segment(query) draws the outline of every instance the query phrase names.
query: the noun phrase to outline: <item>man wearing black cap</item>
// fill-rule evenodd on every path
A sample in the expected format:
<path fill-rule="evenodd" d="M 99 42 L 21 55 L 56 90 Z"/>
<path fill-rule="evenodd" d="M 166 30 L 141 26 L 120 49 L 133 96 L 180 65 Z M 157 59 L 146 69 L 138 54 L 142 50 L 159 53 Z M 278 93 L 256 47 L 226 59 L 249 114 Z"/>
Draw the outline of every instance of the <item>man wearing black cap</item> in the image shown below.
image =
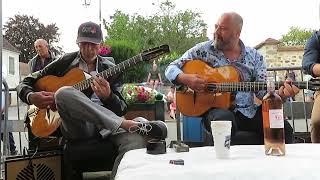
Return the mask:
<path fill-rule="evenodd" d="M 64 55 L 47 66 L 42 70 L 34 73 L 26 77 L 17 87 L 19 96 L 21 100 L 29 104 L 33 104 L 41 109 L 49 107 L 52 109 L 57 109 L 62 120 L 61 130 L 64 137 L 69 140 L 84 140 L 90 138 L 101 138 L 108 137 L 118 148 L 119 154 L 114 164 L 112 177 L 114 177 L 123 154 L 129 150 L 141 148 L 145 147 L 145 139 L 139 134 L 146 134 L 154 138 L 166 138 L 167 134 L 167 126 L 161 121 L 148 121 L 143 118 L 138 117 L 133 120 L 127 120 L 122 117 L 126 113 L 127 105 L 118 90 L 118 83 L 115 78 L 105 79 L 97 75 L 97 73 L 114 66 L 109 60 L 98 55 L 99 48 L 102 41 L 102 32 L 98 24 L 91 22 L 87 22 L 80 25 L 76 42 L 79 47 L 79 51 L 70 53 Z M 92 95 L 88 96 L 72 87 L 68 86 L 63 87 L 55 92 L 47 92 L 43 91 L 39 92 L 34 91 L 34 85 L 37 79 L 48 75 L 63 76 L 72 68 L 78 68 L 94 77 L 91 87 L 93 91 Z"/>

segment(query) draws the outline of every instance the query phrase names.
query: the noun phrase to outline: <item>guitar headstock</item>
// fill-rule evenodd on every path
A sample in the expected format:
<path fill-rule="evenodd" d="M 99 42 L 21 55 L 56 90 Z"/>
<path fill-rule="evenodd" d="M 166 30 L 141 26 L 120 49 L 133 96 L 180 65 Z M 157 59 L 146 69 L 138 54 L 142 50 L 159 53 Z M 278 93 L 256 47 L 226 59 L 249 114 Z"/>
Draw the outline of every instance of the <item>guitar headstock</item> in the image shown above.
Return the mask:
<path fill-rule="evenodd" d="M 169 46 L 167 45 L 161 45 L 161 46 L 146 50 L 141 53 L 141 54 L 143 61 L 148 61 L 157 57 L 166 53 L 170 52 Z"/>
<path fill-rule="evenodd" d="M 308 89 L 315 91 L 319 91 L 320 89 L 320 79 L 313 79 L 315 78 L 311 79 L 310 80 L 308 83 Z"/>

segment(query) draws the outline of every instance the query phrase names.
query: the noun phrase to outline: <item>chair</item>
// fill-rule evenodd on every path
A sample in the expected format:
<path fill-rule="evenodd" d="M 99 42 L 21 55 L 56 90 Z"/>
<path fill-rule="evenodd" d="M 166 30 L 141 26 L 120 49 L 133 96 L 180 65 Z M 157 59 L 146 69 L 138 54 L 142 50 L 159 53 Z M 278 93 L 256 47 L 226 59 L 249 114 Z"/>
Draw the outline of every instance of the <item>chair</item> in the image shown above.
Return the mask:
<path fill-rule="evenodd" d="M 264 142 L 260 135 L 258 133 L 246 131 L 238 131 L 233 137 L 231 141 L 231 144 L 234 145 L 260 145 L 264 144 Z"/>
<path fill-rule="evenodd" d="M 90 139 L 92 140 L 74 141 L 66 141 L 63 151 L 64 159 L 64 172 L 66 180 L 81 179 L 84 172 L 110 171 L 111 171 L 115 160 L 117 156 L 117 150 L 113 144 L 107 139 Z"/>
<path fill-rule="evenodd" d="M 231 145 L 260 145 L 264 144 L 263 140 L 259 134 L 254 132 L 246 131 L 237 131 L 235 135 L 231 137 Z M 204 135 L 204 145 L 213 145 L 212 142 L 213 142 L 212 135 L 209 131 L 205 130 Z"/>
<path fill-rule="evenodd" d="M 82 174 L 85 172 L 111 171 L 116 157 L 117 157 L 117 150 L 113 144 L 107 139 L 92 139 L 80 141 L 81 140 L 73 141 L 68 141 L 64 140 L 60 141 L 57 139 L 61 139 L 61 134 L 59 130 L 54 133 L 54 138 L 51 140 L 47 138 L 39 138 L 34 136 L 31 131 L 30 127 L 28 127 L 29 140 L 29 151 L 32 152 L 38 151 L 43 152 L 55 150 L 59 150 L 63 156 L 63 162 L 61 162 L 62 167 L 64 176 L 66 180 L 83 179 Z"/>

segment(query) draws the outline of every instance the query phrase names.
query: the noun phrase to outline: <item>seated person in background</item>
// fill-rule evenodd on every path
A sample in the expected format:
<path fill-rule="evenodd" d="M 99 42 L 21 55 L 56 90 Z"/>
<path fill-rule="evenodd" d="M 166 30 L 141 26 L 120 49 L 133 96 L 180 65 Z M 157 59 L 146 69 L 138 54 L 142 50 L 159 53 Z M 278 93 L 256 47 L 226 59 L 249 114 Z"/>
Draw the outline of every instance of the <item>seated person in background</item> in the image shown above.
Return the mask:
<path fill-rule="evenodd" d="M 155 61 L 154 60 L 152 67 L 152 68 L 149 73 L 148 76 L 147 81 L 147 85 L 148 83 L 151 87 L 151 88 L 156 90 L 159 84 L 162 84 L 161 75 L 157 65 Z"/>
<path fill-rule="evenodd" d="M 116 66 L 107 59 L 98 55 L 100 44 L 102 40 L 102 32 L 98 24 L 91 22 L 87 22 L 80 25 L 78 29 L 78 34 L 76 42 L 79 47 L 79 51 L 66 54 L 47 66 L 42 70 L 29 75 L 18 85 L 17 90 L 19 96 L 22 101 L 30 105 L 33 104 L 41 109 L 50 108 L 53 110 L 57 109 L 62 121 L 60 126 L 63 137 L 69 141 L 85 142 L 89 139 L 98 139 L 106 138 L 113 143 L 118 150 L 118 154 L 113 167 L 111 178 L 113 179 L 117 171 L 118 166 L 125 152 L 131 150 L 145 147 L 145 139 L 142 135 L 147 135 L 153 138 L 165 139 L 167 135 L 167 128 L 164 122 L 160 121 L 149 121 L 140 117 L 128 120 L 123 117 L 127 109 L 127 105 L 124 100 L 119 91 L 119 82 L 114 78 L 105 79 L 97 73 Z M 92 92 L 87 94 L 84 93 L 71 86 L 65 86 L 54 92 L 40 91 L 36 91 L 34 86 L 38 79 L 48 75 L 63 76 L 73 68 L 78 68 L 91 75 L 95 78 L 90 84 Z M 104 141 L 99 142 L 104 143 Z"/>
<path fill-rule="evenodd" d="M 304 49 L 304 53 L 302 63 L 302 67 L 305 73 L 309 74 L 313 77 L 318 78 L 320 77 L 320 31 L 315 31 L 312 35 L 308 40 L 306 44 Z M 320 143 L 320 100 L 319 91 L 318 91 L 314 93 L 314 102 L 311 117 L 311 139 L 312 143 Z"/>
<path fill-rule="evenodd" d="M 206 80 L 198 74 L 187 74 L 182 71 L 182 67 L 186 62 L 194 60 L 201 60 L 210 66 L 215 67 L 230 65 L 237 68 L 241 73 L 242 81 L 260 81 L 265 82 L 267 79 L 267 72 L 266 63 L 263 57 L 253 48 L 246 47 L 240 39 L 240 35 L 243 23 L 242 17 L 238 14 L 234 12 L 222 13 L 215 26 L 214 35 L 213 40 L 206 41 L 198 44 L 184 53 L 182 57 L 170 63 L 165 72 L 165 74 L 169 81 L 177 85 L 185 85 L 196 92 L 204 92 L 206 87 Z M 206 130 L 205 145 L 212 145 L 213 141 L 211 131 L 211 121 L 220 120 L 228 120 L 232 121 L 232 139 L 237 131 L 247 131 L 256 132 L 263 143 L 263 133 L 262 110 L 261 106 L 257 106 L 254 101 L 254 95 L 261 100 L 266 93 L 266 91 L 259 91 L 257 92 L 235 92 L 235 108 L 231 109 L 213 108 L 204 114 L 203 115 L 203 123 Z M 277 92 L 283 99 L 294 95 L 299 92 L 299 89 L 295 86 L 285 82 Z M 293 129 L 287 121 L 284 121 L 285 135 L 286 143 L 292 143 L 293 139 Z"/>
<path fill-rule="evenodd" d="M 170 87 L 170 91 L 168 93 L 166 97 L 167 102 L 168 112 L 171 118 L 173 119 L 175 118 L 176 104 L 175 88 L 174 84 L 173 86 Z"/>

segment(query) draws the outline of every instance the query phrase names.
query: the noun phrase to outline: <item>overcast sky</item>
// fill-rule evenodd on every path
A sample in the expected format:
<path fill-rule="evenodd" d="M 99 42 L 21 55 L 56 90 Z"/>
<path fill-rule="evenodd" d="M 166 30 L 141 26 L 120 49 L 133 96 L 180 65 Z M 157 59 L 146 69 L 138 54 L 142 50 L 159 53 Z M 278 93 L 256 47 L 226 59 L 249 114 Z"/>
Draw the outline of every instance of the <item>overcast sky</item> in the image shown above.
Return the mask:
<path fill-rule="evenodd" d="M 178 0 L 170 0 L 176 4 L 176 8 L 180 10 L 191 9 L 202 13 L 203 20 L 207 23 L 209 28 L 207 37 L 212 38 L 213 27 L 217 19 L 223 12 L 230 11 L 238 12 L 244 18 L 244 24 L 241 38 L 247 46 L 254 46 L 268 38 L 280 39 L 283 34 L 287 33 L 290 26 L 297 26 L 310 29 L 319 29 L 320 25 L 319 14 L 319 8 L 320 0 L 226 0 L 198 0 L 194 1 Z M 2 8 L 3 24 L 5 24 L 9 17 L 13 17 L 16 14 L 22 14 L 31 15 L 39 19 L 43 24 L 56 23 L 60 30 L 60 41 L 59 45 L 62 46 L 65 52 L 77 50 L 78 48 L 75 42 L 78 27 L 81 23 L 89 20 L 99 23 L 99 0 L 89 0 L 90 6 L 83 6 L 85 0 L 2 0 Z M 144 15 L 152 15 L 156 7 L 152 5 L 153 1 L 157 4 L 158 0 L 101 0 L 102 18 L 108 19 L 117 9 L 130 14 L 136 13 Z"/>

